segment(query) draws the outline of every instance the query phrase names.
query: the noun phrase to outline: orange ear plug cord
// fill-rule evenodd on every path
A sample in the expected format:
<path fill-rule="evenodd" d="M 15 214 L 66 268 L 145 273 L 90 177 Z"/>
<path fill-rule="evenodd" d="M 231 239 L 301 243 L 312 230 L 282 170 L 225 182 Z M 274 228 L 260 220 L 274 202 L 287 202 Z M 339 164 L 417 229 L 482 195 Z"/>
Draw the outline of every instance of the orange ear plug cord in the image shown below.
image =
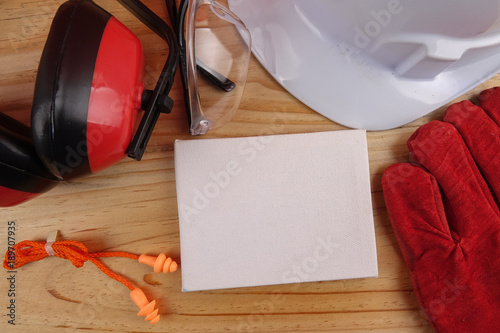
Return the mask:
<path fill-rule="evenodd" d="M 12 270 L 22 266 L 30 262 L 41 260 L 49 256 L 55 256 L 64 259 L 70 260 L 75 267 L 80 268 L 88 260 L 95 264 L 100 270 L 110 277 L 121 283 L 131 290 L 130 296 L 133 301 L 139 308 L 138 316 L 146 316 L 145 320 L 150 321 L 152 325 L 159 321 L 158 309 L 155 309 L 156 301 L 149 301 L 142 290 L 136 287 L 124 277 L 112 271 L 97 258 L 110 257 L 123 257 L 137 260 L 141 263 L 154 267 L 154 272 L 173 272 L 177 270 L 178 266 L 176 262 L 162 254 L 155 258 L 155 257 L 144 255 L 137 255 L 121 251 L 88 253 L 88 249 L 80 242 L 74 241 L 38 242 L 32 241 L 23 241 L 10 248 L 6 253 L 3 265 L 5 269 Z"/>

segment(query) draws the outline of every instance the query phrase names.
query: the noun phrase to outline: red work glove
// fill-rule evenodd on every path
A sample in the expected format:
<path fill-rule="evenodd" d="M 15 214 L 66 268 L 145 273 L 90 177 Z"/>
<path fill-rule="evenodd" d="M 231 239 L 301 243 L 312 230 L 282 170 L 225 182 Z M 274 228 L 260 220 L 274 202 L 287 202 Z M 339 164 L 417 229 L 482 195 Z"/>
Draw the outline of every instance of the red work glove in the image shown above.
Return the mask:
<path fill-rule="evenodd" d="M 433 121 L 420 127 L 408 140 L 408 148 L 416 164 L 401 163 L 390 166 L 384 173 L 382 181 L 384 195 L 389 216 L 405 261 L 410 271 L 412 283 L 419 302 L 428 319 L 437 332 L 500 332 L 500 214 L 499 210 L 500 186 L 500 91 L 498 87 L 481 92 L 479 107 L 468 101 L 453 104 L 447 110 L 442 121 Z"/>

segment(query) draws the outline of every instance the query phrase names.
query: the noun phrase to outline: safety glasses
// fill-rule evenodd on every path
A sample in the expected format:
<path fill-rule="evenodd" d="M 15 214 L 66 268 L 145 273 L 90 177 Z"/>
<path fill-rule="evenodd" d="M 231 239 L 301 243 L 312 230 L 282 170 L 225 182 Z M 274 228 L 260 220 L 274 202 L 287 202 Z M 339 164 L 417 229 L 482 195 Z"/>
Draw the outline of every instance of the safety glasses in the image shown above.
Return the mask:
<path fill-rule="evenodd" d="M 178 11 L 174 0 L 166 0 L 169 12 L 170 19 L 175 30 L 180 51 L 179 66 L 181 73 L 185 101 L 191 134 L 195 135 L 204 134 L 210 129 L 218 128 L 231 120 L 238 109 L 243 93 L 247 76 L 251 46 L 251 40 L 249 31 L 241 20 L 227 8 L 227 1 L 201 0 L 181 0 Z"/>
<path fill-rule="evenodd" d="M 169 113 L 174 105 L 172 99 L 168 96 L 173 83 L 178 60 L 180 69 L 187 115 L 191 134 L 196 135 L 205 134 L 210 129 L 218 128 L 231 120 L 238 109 L 244 90 L 248 69 L 251 47 L 250 33 L 242 21 L 227 8 L 227 1 L 201 0 L 181 0 L 178 11 L 175 0 L 166 0 L 170 20 L 176 34 L 157 16 L 138 0 L 118 0 L 121 4 L 127 8 L 148 27 L 167 42 L 170 52 L 154 89 L 143 94 L 143 106 L 144 114 L 137 130 L 127 150 L 127 155 L 140 161 L 160 113 Z"/>

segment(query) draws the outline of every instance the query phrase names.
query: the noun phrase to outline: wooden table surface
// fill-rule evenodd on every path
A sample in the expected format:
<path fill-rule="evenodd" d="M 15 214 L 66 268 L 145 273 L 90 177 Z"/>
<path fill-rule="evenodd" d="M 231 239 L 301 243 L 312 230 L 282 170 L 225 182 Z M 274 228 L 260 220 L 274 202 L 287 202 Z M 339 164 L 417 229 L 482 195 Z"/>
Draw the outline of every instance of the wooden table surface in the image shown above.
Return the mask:
<path fill-rule="evenodd" d="M 406 141 L 417 127 L 442 115 L 445 106 L 411 123 L 396 129 L 367 133 L 373 206 L 378 256 L 379 278 L 373 278 L 182 293 L 180 271 L 169 275 L 152 273 L 150 268 L 128 259 L 108 258 L 103 260 L 112 270 L 125 276 L 158 302 L 162 319 L 155 327 L 135 315 L 138 309 L 129 298 L 129 289 L 105 275 L 88 261 L 82 268 L 75 268 L 69 261 L 52 257 L 20 267 L 15 275 L 15 297 L 9 297 L 9 273 L 0 273 L 0 332 L 346 332 L 433 332 L 418 304 L 410 282 L 409 273 L 403 261 L 386 212 L 380 183 L 383 170 L 393 163 L 408 161 Z M 174 140 L 179 139 L 202 140 L 206 138 L 239 137 L 267 134 L 315 132 L 346 129 L 308 108 L 281 87 L 252 56 L 245 93 L 238 114 L 231 123 L 202 137 L 189 136 L 178 73 L 171 95 L 176 103 L 171 115 L 161 115 L 142 162 L 127 159 L 95 175 L 69 183 L 64 183 L 38 198 L 19 206 L 0 210 L 0 244 L 4 252 L 7 248 L 9 221 L 15 222 L 14 241 L 31 240 L 43 241 L 52 230 L 60 230 L 63 239 L 81 241 L 92 251 L 123 251 L 153 254 L 164 252 L 179 260 L 180 256 L 179 235 L 174 168 Z M 47 35 L 51 20 L 61 0 L 31 1 L 2 0 L 0 7 L 0 110 L 28 125 L 38 62 Z M 144 46 L 146 57 L 144 81 L 147 87 L 153 87 L 168 50 L 164 43 L 114 1 L 97 1 L 138 35 Z M 474 99 L 481 90 L 500 84 L 498 75 L 456 100 Z M 148 0 L 148 6 L 166 18 L 164 3 L 158 0 Z M 15 326 L 8 323 L 7 308 L 11 299 L 15 300 Z"/>

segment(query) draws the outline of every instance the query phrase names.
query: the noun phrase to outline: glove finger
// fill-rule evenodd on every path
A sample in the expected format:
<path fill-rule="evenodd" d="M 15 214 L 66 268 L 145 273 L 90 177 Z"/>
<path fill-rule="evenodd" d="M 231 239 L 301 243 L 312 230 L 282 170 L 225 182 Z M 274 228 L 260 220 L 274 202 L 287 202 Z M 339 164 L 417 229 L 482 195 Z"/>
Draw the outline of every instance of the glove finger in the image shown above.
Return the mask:
<path fill-rule="evenodd" d="M 413 272 L 418 261 L 425 256 L 426 260 L 432 260 L 437 263 L 447 257 L 454 244 L 446 219 L 439 187 L 434 177 L 421 167 L 407 163 L 398 163 L 387 168 L 382 177 L 383 192 L 390 220 L 404 258 L 411 272 Z M 431 265 L 428 267 L 440 267 L 440 265 Z"/>
<path fill-rule="evenodd" d="M 497 208 L 500 197 L 500 132 L 500 128 L 480 107 L 476 106 L 469 101 L 464 101 L 452 105 L 448 108 L 443 118 L 443 120 L 452 124 L 456 127 L 467 146 L 475 162 L 490 188 L 496 200 Z M 499 107 L 500 105 L 500 97 L 499 99 Z"/>
<path fill-rule="evenodd" d="M 454 125 L 439 121 L 433 121 L 420 127 L 408 140 L 408 147 L 413 158 L 430 172 L 435 178 L 443 191 L 443 200 L 448 222 L 451 230 L 456 232 L 461 238 L 473 241 L 475 237 L 478 237 L 498 220 L 498 210 L 488 187 L 481 175 L 464 142 Z"/>
<path fill-rule="evenodd" d="M 500 126 L 500 87 L 493 88 L 487 89 L 480 93 L 478 105 L 482 108 L 497 125 Z"/>

